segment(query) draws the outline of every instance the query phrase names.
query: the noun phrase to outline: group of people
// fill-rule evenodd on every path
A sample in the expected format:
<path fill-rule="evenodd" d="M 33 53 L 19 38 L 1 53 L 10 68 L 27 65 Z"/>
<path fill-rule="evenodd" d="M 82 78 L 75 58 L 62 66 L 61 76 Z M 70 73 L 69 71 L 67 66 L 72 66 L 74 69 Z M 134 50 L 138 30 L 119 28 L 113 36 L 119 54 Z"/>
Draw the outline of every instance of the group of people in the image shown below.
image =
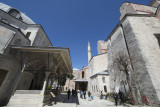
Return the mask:
<path fill-rule="evenodd" d="M 81 98 L 84 99 L 82 98 L 86 99 L 86 91 L 80 91 L 80 98 Z M 87 94 L 88 94 L 88 100 L 89 102 L 92 98 L 93 101 L 93 96 L 91 96 L 91 92 L 89 90 Z"/>
<path fill-rule="evenodd" d="M 89 90 L 88 93 L 85 92 L 87 91 L 80 91 L 80 98 L 84 99 L 82 98 L 86 99 L 86 94 L 89 94 L 88 95 L 88 99 L 89 101 L 94 98 L 93 97 L 92 95 L 91 97 L 91 92 Z M 77 96 L 77 90 L 73 90 L 72 88 L 72 94 L 73 98 L 75 96 Z M 69 100 L 71 92 L 70 90 L 70 88 L 67 93 L 68 97 Z"/>
<path fill-rule="evenodd" d="M 120 99 L 120 103 L 124 103 L 124 96 L 122 92 L 120 90 L 118 93 L 114 93 L 114 97 L 113 95 L 115 102 L 116 107 L 118 103 L 118 101 L 119 97 Z M 81 98 L 84 99 L 82 98 L 86 99 L 86 91 L 80 91 L 80 98 Z M 91 96 L 91 92 L 89 90 L 87 94 L 88 94 L 88 101 L 93 100 L 93 96 Z M 72 96 L 77 96 L 77 90 L 73 90 L 72 88 Z M 71 94 L 70 88 L 67 93 L 68 95 L 68 100 L 70 98 L 70 94 Z M 102 90 L 101 92 L 100 99 L 101 99 L 103 95 Z"/>
<path fill-rule="evenodd" d="M 77 90 L 73 90 L 72 88 L 72 96 L 74 96 L 72 97 L 77 96 Z M 70 88 L 67 93 L 68 97 L 69 100 L 71 92 L 70 90 Z"/>
<path fill-rule="evenodd" d="M 118 99 L 120 98 L 120 104 L 124 103 L 124 97 L 123 92 L 119 91 L 119 92 L 114 94 L 115 103 L 116 107 L 118 103 Z"/>

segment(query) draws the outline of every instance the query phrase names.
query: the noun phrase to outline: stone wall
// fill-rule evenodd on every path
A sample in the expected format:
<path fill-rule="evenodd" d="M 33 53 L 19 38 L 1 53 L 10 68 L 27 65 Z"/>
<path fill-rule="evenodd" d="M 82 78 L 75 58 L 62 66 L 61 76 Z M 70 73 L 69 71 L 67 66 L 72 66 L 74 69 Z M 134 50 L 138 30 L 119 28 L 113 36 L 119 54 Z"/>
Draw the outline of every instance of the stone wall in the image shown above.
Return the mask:
<path fill-rule="evenodd" d="M 115 91 L 116 86 L 117 87 L 121 89 L 122 85 L 120 81 L 125 80 L 125 74 L 123 74 L 117 69 L 113 63 L 114 58 L 115 59 L 119 52 L 123 52 L 123 54 L 127 57 L 128 57 L 130 63 L 129 64 L 130 69 L 129 70 L 130 83 L 132 91 L 133 94 L 140 100 L 141 100 L 141 96 L 147 96 L 151 102 L 155 103 L 159 103 L 160 82 L 159 78 L 160 78 L 159 72 L 160 70 L 158 66 L 160 62 L 159 58 L 160 56 L 160 52 L 158 40 L 155 36 L 159 36 L 160 28 L 160 22 L 157 17 L 137 16 L 128 16 L 127 18 L 123 19 L 117 27 L 116 27 L 107 40 L 108 60 L 108 64 L 109 62 L 108 68 L 110 75 L 110 85 L 111 91 Z M 129 92 L 128 88 L 127 89 Z"/>
<path fill-rule="evenodd" d="M 91 82 L 89 83 L 90 85 L 90 90 L 89 91 L 94 95 L 100 96 L 100 92 L 102 91 L 104 95 L 105 94 L 110 93 L 110 88 L 109 79 L 109 75 L 94 75 L 96 76 L 92 76 L 90 79 Z M 107 88 L 107 92 L 104 91 L 104 86 L 108 87 Z M 105 77 L 105 81 L 103 84 L 102 77 Z"/>
<path fill-rule="evenodd" d="M 102 92 L 103 90 L 103 94 L 111 93 L 110 92 L 110 88 L 109 79 L 109 75 L 98 75 L 97 77 L 98 81 L 99 85 L 98 83 L 99 87 L 99 95 L 101 90 Z M 107 92 L 104 91 L 104 86 L 108 87 L 107 88 Z M 102 77 L 105 77 L 105 82 L 103 84 Z"/>
<path fill-rule="evenodd" d="M 31 73 L 26 72 L 22 72 L 20 77 L 19 80 L 19 81 L 17 85 L 16 90 L 29 90 L 30 86 L 31 83 L 34 75 Z"/>
<path fill-rule="evenodd" d="M 99 40 L 98 40 L 97 44 L 97 48 L 98 54 L 102 54 L 107 52 L 107 46 L 105 41 Z"/>
<path fill-rule="evenodd" d="M 124 76 L 122 76 L 122 73 L 123 72 L 120 72 L 116 65 L 115 65 L 113 60 L 117 58 L 118 56 L 119 58 L 119 54 L 122 54 L 126 56 L 127 58 L 128 56 L 127 50 L 126 46 L 123 33 L 121 26 L 118 26 L 114 33 L 113 34 L 107 42 L 107 46 L 108 54 L 107 52 L 108 58 L 108 66 L 110 82 L 111 85 L 110 86 L 111 92 L 115 92 L 115 89 L 116 87 L 119 88 L 121 87 L 120 84 L 123 79 L 124 79 Z M 122 77 L 123 77 L 122 79 L 121 77 Z"/>
<path fill-rule="evenodd" d="M 156 12 L 156 10 L 157 8 L 149 6 L 137 4 L 133 3 L 125 2 L 121 5 L 120 10 L 121 13 L 120 20 L 127 14 L 155 14 Z"/>
<path fill-rule="evenodd" d="M 33 43 L 33 46 L 37 46 L 46 47 L 52 46 L 51 42 L 50 41 L 45 33 L 42 28 L 42 27 L 39 26 L 39 29 Z"/>
<path fill-rule="evenodd" d="M 101 54 L 93 57 L 92 58 L 89 63 L 89 71 L 90 69 L 89 73 L 90 71 L 90 76 L 91 76 L 99 72 L 101 72 L 107 70 L 108 66 L 108 62 L 107 53 L 103 53 L 105 54 Z"/>
<path fill-rule="evenodd" d="M 155 17 L 128 17 L 124 24 L 123 23 L 124 28 L 124 32 L 126 37 L 127 42 L 130 53 L 131 58 L 133 65 L 134 70 L 136 73 L 136 74 L 138 86 L 140 89 L 140 93 L 145 95 L 148 96 L 150 101 L 156 103 L 160 103 L 159 101 L 160 99 L 160 70 L 159 66 L 160 62 L 159 56 L 160 58 L 160 50 L 158 41 L 156 37 L 156 35 L 159 35 L 160 33 L 160 20 Z M 128 19 L 129 23 L 127 23 L 127 21 Z M 128 30 L 129 28 L 133 30 Z"/>

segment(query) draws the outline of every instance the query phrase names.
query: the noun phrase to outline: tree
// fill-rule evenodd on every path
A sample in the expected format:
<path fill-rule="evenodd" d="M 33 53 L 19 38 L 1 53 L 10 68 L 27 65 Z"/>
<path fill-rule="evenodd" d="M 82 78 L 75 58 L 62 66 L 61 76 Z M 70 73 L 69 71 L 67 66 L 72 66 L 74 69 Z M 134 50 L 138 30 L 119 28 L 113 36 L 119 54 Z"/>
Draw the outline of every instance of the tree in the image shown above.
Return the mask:
<path fill-rule="evenodd" d="M 132 86 L 131 85 L 131 80 L 130 82 L 131 78 L 131 72 L 134 73 L 132 71 L 134 70 L 132 69 L 130 59 L 128 55 L 127 55 L 123 52 L 118 52 L 114 59 L 113 60 L 113 66 L 115 70 L 116 68 L 119 72 L 119 73 L 123 72 L 125 74 L 127 85 L 128 83 L 130 93 L 134 96 L 133 97 L 135 104 L 137 104 L 140 102 L 138 100 L 140 99 L 136 97 L 141 97 L 139 96 L 135 96 L 137 95 L 133 94 Z M 135 81 L 136 83 L 135 78 L 135 74 L 132 79 L 134 83 L 135 84 L 136 84 Z M 117 76 L 114 78 L 118 78 L 116 77 L 119 76 L 120 76 L 120 74 L 118 75 L 114 75 Z M 136 90 L 138 90 L 137 86 L 136 85 Z"/>

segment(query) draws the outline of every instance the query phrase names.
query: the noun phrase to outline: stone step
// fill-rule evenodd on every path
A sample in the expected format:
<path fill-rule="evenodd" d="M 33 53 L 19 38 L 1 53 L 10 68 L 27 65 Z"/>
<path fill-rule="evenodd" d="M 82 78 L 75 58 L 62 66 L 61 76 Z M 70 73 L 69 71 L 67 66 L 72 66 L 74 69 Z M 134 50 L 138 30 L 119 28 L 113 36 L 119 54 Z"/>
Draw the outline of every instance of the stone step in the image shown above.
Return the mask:
<path fill-rule="evenodd" d="M 40 94 L 41 92 L 41 90 L 16 90 L 15 94 Z"/>
<path fill-rule="evenodd" d="M 34 105 L 39 104 L 41 104 L 42 101 L 38 101 L 28 100 L 14 100 L 10 101 L 7 105 L 9 106 L 10 105 L 22 105 L 25 104 L 23 105 L 28 104 L 36 104 Z"/>
<path fill-rule="evenodd" d="M 74 103 L 59 103 L 59 102 L 55 105 L 54 103 L 52 106 L 53 107 L 55 106 L 58 107 L 76 107 L 76 104 Z M 43 106 L 46 107 L 51 107 L 51 106 L 45 105 L 47 106 Z"/>
<path fill-rule="evenodd" d="M 10 105 L 4 106 L 2 107 L 44 107 L 40 104 L 18 104 L 14 105 Z"/>
<path fill-rule="evenodd" d="M 38 105 L 42 103 L 43 101 L 43 96 L 37 95 L 29 95 L 25 94 L 27 95 L 23 94 L 25 95 L 17 94 L 19 95 L 16 94 L 12 96 L 7 106 L 20 105 L 28 105 L 26 104 Z"/>
<path fill-rule="evenodd" d="M 40 95 L 34 96 L 35 95 L 30 96 L 26 95 L 14 95 L 10 98 L 15 99 L 28 99 L 26 98 L 35 99 L 40 99 L 44 97 Z"/>
<path fill-rule="evenodd" d="M 31 96 L 40 96 L 40 94 L 15 94 L 12 96 L 26 96 L 24 95 Z"/>

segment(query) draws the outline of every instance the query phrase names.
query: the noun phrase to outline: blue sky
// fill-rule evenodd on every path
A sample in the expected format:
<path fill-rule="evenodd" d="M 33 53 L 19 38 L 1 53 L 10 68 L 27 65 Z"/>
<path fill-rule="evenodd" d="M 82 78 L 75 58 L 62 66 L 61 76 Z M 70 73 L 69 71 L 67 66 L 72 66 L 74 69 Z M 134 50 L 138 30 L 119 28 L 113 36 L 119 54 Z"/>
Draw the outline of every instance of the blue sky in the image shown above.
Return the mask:
<path fill-rule="evenodd" d="M 66 47 L 70 48 L 70 51 L 72 63 L 73 68 L 77 68 L 80 69 L 84 66 L 87 66 L 88 64 L 87 49 L 88 41 L 90 41 L 91 47 L 92 56 L 97 55 L 97 40 L 105 40 L 107 37 L 118 23 L 120 14 L 119 10 L 120 6 L 125 0 L 0 0 L 0 2 L 4 3 L 18 9 L 30 17 L 35 23 L 40 24 L 42 25 L 47 34 L 54 46 L 59 47 Z M 143 4 L 150 4 L 148 3 L 152 0 L 128 0 L 126 1 L 136 3 Z"/>

